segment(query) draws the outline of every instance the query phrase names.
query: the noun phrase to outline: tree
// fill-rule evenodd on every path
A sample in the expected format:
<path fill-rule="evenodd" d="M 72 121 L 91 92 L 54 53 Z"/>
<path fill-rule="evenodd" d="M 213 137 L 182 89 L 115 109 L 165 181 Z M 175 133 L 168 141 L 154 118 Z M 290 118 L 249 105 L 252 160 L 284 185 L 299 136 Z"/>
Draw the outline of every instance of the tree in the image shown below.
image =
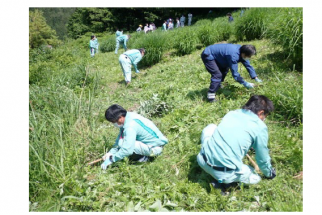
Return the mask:
<path fill-rule="evenodd" d="M 56 32 L 56 31 L 50 28 L 47 24 L 42 12 L 38 10 L 34 10 L 29 12 L 29 48 L 32 48 L 31 49 L 40 47 L 42 45 L 48 45 L 55 46 L 59 44 L 60 42 L 57 37 Z"/>

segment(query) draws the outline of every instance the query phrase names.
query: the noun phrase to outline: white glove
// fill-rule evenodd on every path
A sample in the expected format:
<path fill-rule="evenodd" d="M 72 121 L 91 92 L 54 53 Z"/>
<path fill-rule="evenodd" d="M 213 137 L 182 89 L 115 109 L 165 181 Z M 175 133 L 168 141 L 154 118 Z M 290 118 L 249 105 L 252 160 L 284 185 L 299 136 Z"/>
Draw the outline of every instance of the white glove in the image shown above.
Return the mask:
<path fill-rule="evenodd" d="M 112 155 L 111 153 L 106 153 L 102 158 L 104 161 Z"/>

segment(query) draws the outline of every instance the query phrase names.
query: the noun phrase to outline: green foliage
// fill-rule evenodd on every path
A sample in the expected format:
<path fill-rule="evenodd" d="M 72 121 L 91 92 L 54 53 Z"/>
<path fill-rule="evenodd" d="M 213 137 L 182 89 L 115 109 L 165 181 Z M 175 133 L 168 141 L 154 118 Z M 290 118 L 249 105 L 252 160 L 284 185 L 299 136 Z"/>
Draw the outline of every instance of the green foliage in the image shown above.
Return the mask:
<path fill-rule="evenodd" d="M 200 41 L 204 46 L 208 46 L 213 44 L 219 41 L 217 40 L 216 35 L 216 30 L 212 24 L 210 23 L 205 24 L 207 25 L 201 25 L 200 29 L 199 27 L 198 36 Z"/>
<path fill-rule="evenodd" d="M 196 50 L 196 46 L 198 43 L 199 42 L 197 32 L 192 28 L 188 28 L 186 27 L 180 31 L 176 37 L 176 41 L 175 42 L 174 47 L 176 50 L 178 55 L 184 55 L 192 53 L 192 51 Z"/>
<path fill-rule="evenodd" d="M 239 19 L 235 21 L 235 33 L 237 40 L 245 40 L 249 41 L 250 40 L 259 39 L 263 38 L 263 37 L 266 32 L 268 23 L 271 21 L 270 17 L 273 17 L 272 13 L 274 13 L 274 8 L 252 8 L 250 9 L 245 11 L 243 16 Z"/>
<path fill-rule="evenodd" d="M 172 107 L 163 100 L 165 100 L 165 96 L 159 97 L 158 94 L 153 94 L 152 98 L 149 100 L 145 100 L 147 101 L 140 102 L 140 108 L 138 109 L 138 113 L 148 118 L 155 117 L 160 117 L 167 113 L 171 110 Z"/>
<path fill-rule="evenodd" d="M 267 36 L 274 43 L 280 45 L 283 47 L 285 55 L 290 58 L 294 64 L 298 65 L 298 68 L 302 68 L 303 54 L 303 8 L 281 8 L 278 12 L 278 16 L 276 16 L 273 22 L 272 21 L 268 27 Z"/>
<path fill-rule="evenodd" d="M 49 8 L 45 8 L 41 7 L 43 8 L 30 8 L 30 11 L 38 10 L 43 12 L 43 16 L 45 17 L 47 23 L 51 28 L 55 30 L 59 39 L 63 39 L 67 37 L 67 28 L 66 24 L 67 24 L 70 17 L 74 12 L 76 8 L 61 8 L 55 7 Z"/>
<path fill-rule="evenodd" d="M 165 45 L 167 41 L 166 38 L 166 34 L 162 33 L 156 34 L 158 33 L 153 33 L 145 35 L 145 37 L 141 37 L 141 38 L 135 41 L 133 41 L 133 45 L 130 46 L 132 47 L 141 48 L 145 48 L 146 52 L 146 53 L 140 63 L 140 65 L 145 66 L 151 66 L 161 61 L 161 59 L 166 48 Z"/>
<path fill-rule="evenodd" d="M 55 30 L 51 29 L 46 23 L 46 21 L 43 15 L 43 12 L 38 10 L 34 10 L 36 11 L 30 11 L 29 14 L 29 48 L 32 48 L 31 49 L 40 47 L 42 45 L 48 45 L 55 46 L 59 44 L 60 42 L 57 37 L 56 34 Z"/>
<path fill-rule="evenodd" d="M 100 42 L 99 48 L 101 52 L 105 53 L 106 52 L 110 52 L 115 50 L 116 46 L 116 36 L 114 35 L 109 36 L 107 39 L 105 37 L 102 42 Z"/>

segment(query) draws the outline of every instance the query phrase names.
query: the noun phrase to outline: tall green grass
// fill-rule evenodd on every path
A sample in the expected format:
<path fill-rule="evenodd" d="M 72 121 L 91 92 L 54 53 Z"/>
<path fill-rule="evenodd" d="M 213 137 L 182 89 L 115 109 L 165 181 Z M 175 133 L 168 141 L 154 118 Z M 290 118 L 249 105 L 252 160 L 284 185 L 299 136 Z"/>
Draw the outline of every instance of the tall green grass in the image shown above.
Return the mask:
<path fill-rule="evenodd" d="M 133 41 L 133 45 L 130 47 L 141 48 L 145 48 L 146 52 L 146 53 L 141 62 L 140 61 L 140 65 L 145 66 L 151 66 L 161 61 L 163 54 L 166 49 L 167 37 L 167 32 L 163 32 L 157 33 L 158 32 L 154 32 L 148 34 L 143 37 L 141 37 L 135 41 Z"/>
<path fill-rule="evenodd" d="M 235 35 L 237 40 L 245 40 L 249 41 L 250 40 L 259 39 L 263 38 L 267 30 L 268 24 L 268 23 L 272 21 L 273 20 L 268 18 L 273 17 L 272 13 L 276 14 L 276 12 L 274 8 L 273 9 L 269 8 L 252 8 L 250 9 L 245 11 L 244 15 L 239 19 L 235 21 Z"/>
<path fill-rule="evenodd" d="M 285 55 L 292 60 L 293 64 L 297 65 L 299 69 L 302 67 L 303 61 L 303 8 L 281 8 L 278 12 L 278 16 L 276 16 L 273 22 L 268 25 L 267 36 L 274 44 L 281 45 L 283 49 Z"/>

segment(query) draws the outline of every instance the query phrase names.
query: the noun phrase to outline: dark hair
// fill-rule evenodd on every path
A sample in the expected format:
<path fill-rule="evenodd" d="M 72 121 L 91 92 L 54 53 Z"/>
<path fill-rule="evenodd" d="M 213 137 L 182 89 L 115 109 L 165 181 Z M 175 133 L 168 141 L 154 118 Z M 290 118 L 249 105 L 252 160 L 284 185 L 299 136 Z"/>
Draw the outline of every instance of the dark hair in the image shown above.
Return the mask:
<path fill-rule="evenodd" d="M 262 95 L 254 95 L 250 97 L 250 98 L 247 102 L 242 108 L 243 109 L 249 110 L 256 114 L 260 111 L 263 110 L 264 110 L 264 114 L 266 115 L 273 111 L 274 109 L 274 107 L 272 101 L 267 98 L 266 96 Z"/>
<path fill-rule="evenodd" d="M 105 117 L 108 121 L 113 123 L 117 121 L 121 116 L 126 116 L 127 112 L 124 108 L 117 104 L 114 104 L 112 105 L 107 109 L 105 113 Z"/>
<path fill-rule="evenodd" d="M 142 52 L 145 53 L 146 52 L 144 48 L 137 49 L 140 51 L 141 54 Z"/>
<path fill-rule="evenodd" d="M 251 45 L 244 45 L 242 46 L 241 46 L 239 50 L 240 50 L 240 53 L 244 53 L 245 55 L 249 57 L 253 55 L 256 55 L 256 50 L 255 46 Z"/>
<path fill-rule="evenodd" d="M 228 13 L 225 15 L 230 16 L 231 16 L 231 13 Z"/>
<path fill-rule="evenodd" d="M 92 35 L 91 38 L 92 39 L 96 36 Z"/>

